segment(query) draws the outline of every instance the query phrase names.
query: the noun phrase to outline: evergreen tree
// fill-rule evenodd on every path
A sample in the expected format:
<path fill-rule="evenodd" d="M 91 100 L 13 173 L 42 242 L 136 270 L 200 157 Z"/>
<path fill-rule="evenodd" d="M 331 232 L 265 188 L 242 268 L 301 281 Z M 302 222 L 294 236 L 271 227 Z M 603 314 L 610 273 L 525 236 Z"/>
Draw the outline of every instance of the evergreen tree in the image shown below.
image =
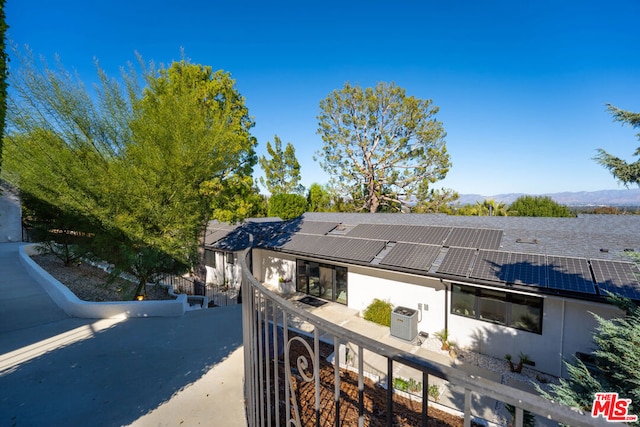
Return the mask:
<path fill-rule="evenodd" d="M 419 203 L 428 193 L 428 188 L 431 183 L 444 178 L 450 167 L 449 158 L 444 140 L 445 134 L 442 124 L 434 118 L 439 109 L 429 100 L 422 100 L 405 94 L 405 90 L 393 84 L 379 83 L 373 88 L 364 89 L 347 83 L 340 91 L 336 90 L 320 103 L 319 128 L 318 132 L 322 137 L 324 144 L 319 154 L 321 166 L 332 176 L 332 184 L 340 193 L 341 197 L 350 197 L 357 209 L 373 213 L 384 210 L 399 210 L 410 204 L 413 196 L 417 196 Z"/>
<path fill-rule="evenodd" d="M 594 338 L 596 349 L 592 354 L 595 362 L 588 367 L 579 358 L 573 363 L 566 363 L 569 379 L 561 379 L 559 385 L 553 385 L 550 393 L 542 393 L 548 398 L 563 404 L 590 412 L 596 392 L 617 392 L 620 398 L 631 399 L 631 403 L 628 408 L 630 414 L 640 414 L 640 354 L 638 350 L 640 343 L 640 309 L 628 300 L 612 297 L 612 301 L 624 311 L 625 315 L 621 318 L 609 320 L 596 316 L 598 325 Z"/>
<path fill-rule="evenodd" d="M 420 201 L 414 206 L 412 210 L 417 213 L 451 213 L 450 204 L 459 199 L 459 194 L 451 189 L 443 188 L 441 189 L 430 189 L 425 197 L 419 198 Z"/>
<path fill-rule="evenodd" d="M 598 153 L 595 158 L 596 161 L 610 171 L 612 175 L 625 185 L 633 184 L 640 185 L 640 159 L 630 163 L 610 154 L 602 149 L 597 149 Z M 619 109 L 609 104 L 608 109 L 613 116 L 615 121 L 630 125 L 633 128 L 640 128 L 640 113 L 634 113 Z M 640 147 L 632 154 L 635 156 L 640 156 Z M 640 132 L 637 135 L 640 140 Z"/>
<path fill-rule="evenodd" d="M 260 165 L 264 171 L 265 177 L 260 179 L 260 183 L 268 190 L 271 195 L 280 194 L 300 194 L 305 190 L 300 183 L 300 165 L 295 155 L 295 149 L 291 143 L 287 143 L 285 150 L 282 150 L 282 144 L 279 137 L 275 134 L 273 147 L 269 141 L 267 143 L 267 152 L 271 158 L 269 159 L 265 156 L 260 156 L 259 161 Z"/>
<path fill-rule="evenodd" d="M 510 205 L 507 211 L 508 215 L 513 216 L 544 217 L 570 217 L 574 216 L 568 207 L 560 204 L 551 199 L 549 196 L 532 196 L 526 195 L 518 198 Z"/>

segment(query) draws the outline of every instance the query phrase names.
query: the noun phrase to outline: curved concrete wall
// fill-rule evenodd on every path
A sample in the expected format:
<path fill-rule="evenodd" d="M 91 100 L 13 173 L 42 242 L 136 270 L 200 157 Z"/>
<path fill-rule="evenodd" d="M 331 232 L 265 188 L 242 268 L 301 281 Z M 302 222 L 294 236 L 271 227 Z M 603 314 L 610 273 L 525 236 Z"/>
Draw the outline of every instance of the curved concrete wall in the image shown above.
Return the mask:
<path fill-rule="evenodd" d="M 105 318 L 122 317 L 130 318 L 135 317 L 166 317 L 181 316 L 190 309 L 186 294 L 179 295 L 176 300 L 158 301 L 95 302 L 82 301 L 65 286 L 43 269 L 29 256 L 35 245 L 20 246 L 20 259 L 34 279 L 41 285 L 59 307 L 69 316 L 83 318 L 96 318 L 101 319 Z"/>

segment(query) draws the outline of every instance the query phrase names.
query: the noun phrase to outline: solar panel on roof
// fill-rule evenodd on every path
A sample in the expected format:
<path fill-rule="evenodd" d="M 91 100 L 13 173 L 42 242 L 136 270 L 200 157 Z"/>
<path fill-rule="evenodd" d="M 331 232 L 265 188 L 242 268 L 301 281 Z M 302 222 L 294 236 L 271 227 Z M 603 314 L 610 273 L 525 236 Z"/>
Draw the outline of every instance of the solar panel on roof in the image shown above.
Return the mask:
<path fill-rule="evenodd" d="M 507 282 L 509 283 L 542 287 L 546 287 L 546 263 L 544 255 L 537 254 L 515 253 L 511 253 L 509 257 L 509 263 L 507 266 Z"/>
<path fill-rule="evenodd" d="M 347 233 L 346 232 L 346 236 L 351 237 L 367 237 L 370 231 L 374 226 L 373 224 L 359 224 L 354 227 Z"/>
<path fill-rule="evenodd" d="M 365 238 L 383 240 L 389 240 L 387 236 L 392 235 L 391 229 L 392 225 L 380 224 L 376 224 L 371 227 L 368 231 L 366 235 L 360 236 Z"/>
<path fill-rule="evenodd" d="M 440 250 L 440 246 L 432 245 L 426 245 L 406 243 L 397 243 L 380 262 L 381 265 L 386 265 L 406 268 L 418 270 L 428 271 Z"/>
<path fill-rule="evenodd" d="M 355 239 L 334 238 L 339 240 L 339 246 L 333 254 L 327 254 L 327 256 L 349 260 L 367 262 L 371 262 L 379 252 L 383 250 L 387 242 L 377 240 Z"/>
<path fill-rule="evenodd" d="M 493 281 L 506 282 L 508 273 L 507 272 L 509 261 L 509 253 L 501 251 L 480 250 L 473 268 L 469 277 Z"/>
<path fill-rule="evenodd" d="M 305 233 L 306 234 L 324 235 L 328 233 L 335 228 L 339 224 L 332 222 L 325 222 L 307 221 L 303 221 L 297 226 L 293 226 L 293 232 Z"/>
<path fill-rule="evenodd" d="M 385 241 L 360 239 L 332 236 L 304 235 L 292 235 L 280 248 L 289 251 L 312 256 L 319 256 L 331 258 L 338 258 L 346 260 L 369 262 L 385 247 Z"/>
<path fill-rule="evenodd" d="M 420 237 L 420 243 L 432 244 L 437 245 L 442 245 L 445 240 L 449 234 L 452 228 L 451 227 L 429 226 L 424 228 L 424 233 Z"/>
<path fill-rule="evenodd" d="M 601 260 L 591 260 L 591 264 L 596 281 L 601 291 L 604 290 L 619 296 L 629 298 L 635 300 L 640 300 L 640 284 L 637 277 L 638 269 L 633 263 Z M 600 293 L 606 295 L 605 291 Z"/>
<path fill-rule="evenodd" d="M 477 229 L 476 242 L 475 246 L 481 249 L 492 249 L 496 250 L 500 248 L 500 245 L 503 234 L 503 230 L 491 229 Z"/>
<path fill-rule="evenodd" d="M 412 227 L 408 226 L 398 225 L 391 225 L 380 235 L 382 239 L 389 241 L 399 241 L 397 242 L 406 241 L 412 234 Z"/>
<path fill-rule="evenodd" d="M 596 294 L 595 288 L 587 260 L 583 258 L 575 258 L 555 256 L 547 256 L 547 265 L 548 287 L 552 289 L 590 294 Z"/>
<path fill-rule="evenodd" d="M 444 245 L 451 246 L 465 247 L 470 248 L 475 247 L 476 237 L 477 230 L 472 228 L 466 228 L 454 227 L 451 231 L 446 240 Z"/>
<path fill-rule="evenodd" d="M 438 273 L 455 275 L 460 276 L 467 277 L 477 251 L 474 249 L 468 248 L 452 247 L 454 248 L 449 248 L 445 256 L 437 270 Z"/>

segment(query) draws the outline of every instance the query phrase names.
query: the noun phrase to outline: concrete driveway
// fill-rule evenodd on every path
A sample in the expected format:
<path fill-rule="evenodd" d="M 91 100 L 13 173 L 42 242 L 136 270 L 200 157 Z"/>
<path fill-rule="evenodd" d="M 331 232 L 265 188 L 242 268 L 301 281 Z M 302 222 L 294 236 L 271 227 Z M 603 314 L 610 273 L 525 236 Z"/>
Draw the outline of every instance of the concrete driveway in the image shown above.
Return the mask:
<path fill-rule="evenodd" d="M 164 318 L 106 319 L 82 319 L 70 318 L 56 306 L 39 284 L 32 280 L 18 259 L 18 243 L 2 243 L 0 247 L 0 426 L 185 426 L 198 425 L 221 426 L 246 426 L 242 392 L 243 362 L 240 306 L 193 311 L 181 317 Z"/>

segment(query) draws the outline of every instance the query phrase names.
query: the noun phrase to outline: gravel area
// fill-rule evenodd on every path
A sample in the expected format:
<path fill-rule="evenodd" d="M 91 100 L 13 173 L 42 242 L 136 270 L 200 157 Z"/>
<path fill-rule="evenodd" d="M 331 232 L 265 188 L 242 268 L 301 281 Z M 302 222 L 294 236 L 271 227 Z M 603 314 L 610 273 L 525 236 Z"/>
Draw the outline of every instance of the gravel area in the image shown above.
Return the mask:
<path fill-rule="evenodd" d="M 63 263 L 52 254 L 32 256 L 32 259 L 51 275 L 70 289 L 81 300 L 92 302 L 117 301 L 125 301 L 133 299 L 136 286 L 133 282 L 120 278 L 109 283 L 109 274 L 99 268 L 86 263 L 65 267 Z M 161 300 L 174 299 L 168 293 L 166 288 L 160 286 L 148 285 L 146 299 L 155 300 Z"/>
<path fill-rule="evenodd" d="M 501 383 L 510 386 L 526 390 L 533 393 L 537 393 L 534 387 L 536 386 L 547 392 L 551 392 L 551 384 L 559 384 L 559 380 L 556 376 L 549 375 L 528 367 L 524 366 L 521 373 L 511 372 L 506 360 L 477 353 L 472 351 L 456 348 L 456 358 L 453 362 L 454 366 L 463 363 L 476 366 L 497 373 L 501 375 Z M 496 402 L 496 406 L 494 410 L 495 417 L 494 422 L 499 425 L 509 425 L 510 417 L 505 416 L 507 412 L 503 402 Z M 441 349 L 441 341 L 436 338 L 427 338 L 422 344 L 423 347 L 431 351 L 446 355 L 450 353 Z M 545 421 L 538 416 L 535 424 L 543 426 L 548 425 Z M 514 361 L 518 361 L 518 356 L 516 356 Z"/>

